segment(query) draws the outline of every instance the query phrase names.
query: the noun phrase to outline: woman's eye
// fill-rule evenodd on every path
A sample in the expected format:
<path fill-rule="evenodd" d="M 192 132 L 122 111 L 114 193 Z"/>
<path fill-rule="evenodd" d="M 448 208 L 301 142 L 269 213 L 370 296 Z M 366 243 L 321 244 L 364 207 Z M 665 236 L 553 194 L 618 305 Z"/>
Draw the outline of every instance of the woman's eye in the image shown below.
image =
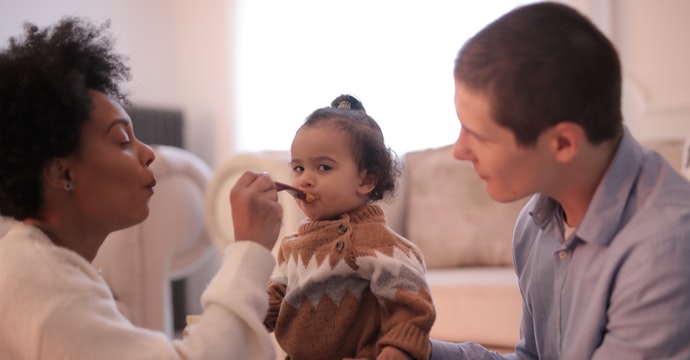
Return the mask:
<path fill-rule="evenodd" d="M 117 132 L 115 135 L 115 139 L 118 143 L 120 147 L 125 148 L 129 147 L 132 141 L 133 136 L 123 127 L 121 127 Z"/>

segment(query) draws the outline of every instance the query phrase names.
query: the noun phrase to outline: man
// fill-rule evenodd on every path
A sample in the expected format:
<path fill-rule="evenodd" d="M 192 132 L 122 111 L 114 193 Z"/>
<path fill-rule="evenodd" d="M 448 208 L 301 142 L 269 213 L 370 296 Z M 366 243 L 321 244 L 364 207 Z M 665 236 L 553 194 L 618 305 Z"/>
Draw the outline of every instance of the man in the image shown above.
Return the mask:
<path fill-rule="evenodd" d="M 477 174 L 485 181 L 488 194 L 497 201 L 508 202 L 533 195 L 517 220 L 514 236 L 514 264 L 523 298 L 521 338 L 513 354 L 503 356 L 472 343 L 454 344 L 432 340 L 432 359 L 690 359 L 690 183 L 674 170 L 660 155 L 639 145 L 621 122 L 621 68 L 614 45 L 588 20 L 570 7 L 555 3 L 540 3 L 518 8 L 488 25 L 465 44 L 457 56 L 454 73 L 456 89 L 455 103 L 462 130 L 453 150 L 455 158 L 472 161 Z"/>

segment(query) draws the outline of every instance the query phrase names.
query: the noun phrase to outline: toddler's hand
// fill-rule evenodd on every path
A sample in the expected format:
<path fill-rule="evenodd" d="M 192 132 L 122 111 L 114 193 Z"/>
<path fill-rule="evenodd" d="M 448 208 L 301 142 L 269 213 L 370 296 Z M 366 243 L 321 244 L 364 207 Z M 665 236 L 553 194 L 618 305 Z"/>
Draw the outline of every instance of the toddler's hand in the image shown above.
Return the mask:
<path fill-rule="evenodd" d="M 394 347 L 390 346 L 385 346 L 376 358 L 376 360 L 412 360 L 412 358 L 402 351 Z M 360 358 L 356 359 L 352 358 L 346 358 L 342 360 L 368 360 L 365 358 Z"/>
<path fill-rule="evenodd" d="M 397 348 L 389 346 L 384 347 L 376 358 L 376 360 L 412 360 L 412 358 L 406 353 L 402 351 Z"/>

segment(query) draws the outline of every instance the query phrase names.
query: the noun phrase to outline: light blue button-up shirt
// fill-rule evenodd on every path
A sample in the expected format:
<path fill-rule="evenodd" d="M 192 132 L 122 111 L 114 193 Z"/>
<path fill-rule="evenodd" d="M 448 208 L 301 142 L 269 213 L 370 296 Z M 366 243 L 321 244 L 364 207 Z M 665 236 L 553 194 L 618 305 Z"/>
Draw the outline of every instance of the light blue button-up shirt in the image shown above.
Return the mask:
<path fill-rule="evenodd" d="M 639 145 L 627 129 L 609 168 L 598 187 L 581 223 L 572 235 L 565 240 L 563 234 L 563 212 L 561 206 L 551 198 L 537 193 L 525 207 L 516 222 L 514 238 L 514 263 L 523 299 L 523 313 L 521 323 L 521 340 L 516 346 L 514 354 L 504 355 L 489 351 L 473 343 L 455 344 L 433 340 L 432 359 L 650 359 L 690 359 L 690 183 L 677 172 L 658 154 Z"/>

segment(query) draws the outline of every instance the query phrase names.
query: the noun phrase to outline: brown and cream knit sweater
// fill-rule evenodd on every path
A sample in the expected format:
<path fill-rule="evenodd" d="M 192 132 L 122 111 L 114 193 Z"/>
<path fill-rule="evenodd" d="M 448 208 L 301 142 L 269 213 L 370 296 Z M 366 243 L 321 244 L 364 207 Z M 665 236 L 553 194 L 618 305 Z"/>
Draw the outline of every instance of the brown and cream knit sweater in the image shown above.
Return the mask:
<path fill-rule="evenodd" d="M 275 331 L 276 339 L 292 360 L 341 359 L 345 357 L 374 359 L 384 346 L 393 346 L 406 352 L 416 359 L 428 359 L 430 354 L 429 332 L 435 318 L 435 312 L 425 277 L 425 265 L 419 249 L 412 243 L 393 232 L 386 224 L 383 212 L 377 205 L 369 205 L 331 221 L 306 221 L 299 226 L 298 234 L 287 236 L 282 242 L 278 255 L 279 275 L 273 277 L 269 286 L 270 306 L 265 323 L 269 331 Z"/>

